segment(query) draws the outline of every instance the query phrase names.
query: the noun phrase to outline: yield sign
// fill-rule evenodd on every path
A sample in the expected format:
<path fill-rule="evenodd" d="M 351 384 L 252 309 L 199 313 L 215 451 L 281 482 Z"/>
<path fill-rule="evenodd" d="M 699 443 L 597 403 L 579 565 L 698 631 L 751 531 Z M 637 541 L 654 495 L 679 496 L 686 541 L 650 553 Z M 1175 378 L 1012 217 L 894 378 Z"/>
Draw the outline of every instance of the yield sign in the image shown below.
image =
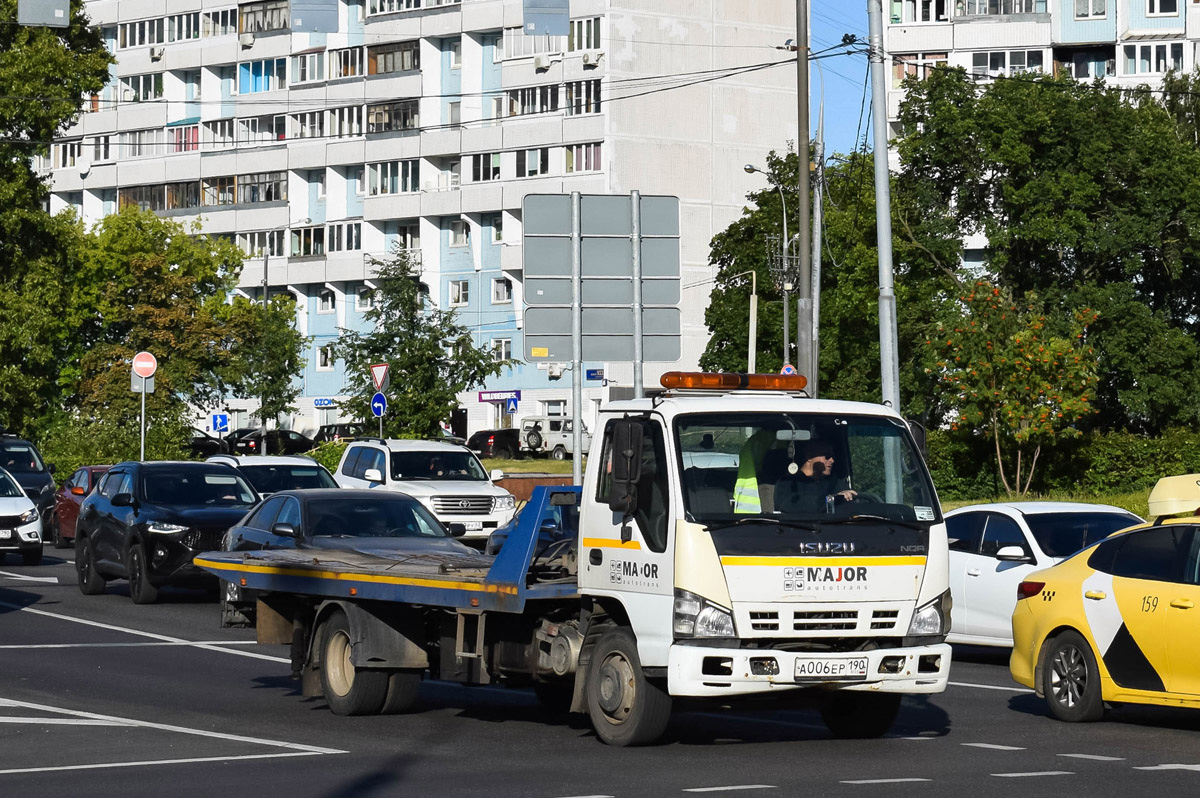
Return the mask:
<path fill-rule="evenodd" d="M 371 375 L 376 391 L 382 392 L 386 384 L 389 366 L 386 362 L 381 364 L 375 364 L 370 366 Z"/>

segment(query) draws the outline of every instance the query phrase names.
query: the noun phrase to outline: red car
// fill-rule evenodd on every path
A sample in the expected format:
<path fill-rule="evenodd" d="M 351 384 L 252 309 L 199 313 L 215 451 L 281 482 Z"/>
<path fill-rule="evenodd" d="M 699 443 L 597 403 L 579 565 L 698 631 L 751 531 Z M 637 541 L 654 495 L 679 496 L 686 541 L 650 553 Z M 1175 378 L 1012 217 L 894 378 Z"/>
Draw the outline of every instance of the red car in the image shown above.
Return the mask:
<path fill-rule="evenodd" d="M 70 548 L 74 542 L 79 508 L 84 499 L 105 472 L 110 468 L 106 465 L 99 466 L 84 466 L 76 470 L 72 475 L 58 490 L 55 495 L 55 506 L 50 528 L 54 548 Z"/>

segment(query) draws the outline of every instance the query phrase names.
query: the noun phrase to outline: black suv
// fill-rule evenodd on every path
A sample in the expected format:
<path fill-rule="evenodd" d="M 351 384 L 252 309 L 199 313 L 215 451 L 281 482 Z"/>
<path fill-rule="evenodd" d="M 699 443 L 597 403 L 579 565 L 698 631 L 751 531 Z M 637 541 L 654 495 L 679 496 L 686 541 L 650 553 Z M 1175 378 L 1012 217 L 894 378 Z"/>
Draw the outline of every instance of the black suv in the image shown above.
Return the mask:
<path fill-rule="evenodd" d="M 80 590 L 86 595 L 102 593 L 108 579 L 121 578 L 129 579 L 131 600 L 140 605 L 156 601 L 159 588 L 166 583 L 217 586 L 213 577 L 192 564 L 193 557 L 200 552 L 219 549 L 225 532 L 237 523 L 260 499 L 254 489 L 236 470 L 224 464 L 187 462 L 124 462 L 113 466 L 82 504 L 77 524 L 76 565 Z"/>
<path fill-rule="evenodd" d="M 515 429 L 506 429 L 482 430 L 471 435 L 465 445 L 481 458 L 495 457 L 502 459 L 512 459 L 519 456 L 521 451 L 519 434 L 521 430 Z"/>
<path fill-rule="evenodd" d="M 31 442 L 9 434 L 0 435 L 0 466 L 9 472 L 29 498 L 34 502 L 42 521 L 41 535 L 43 540 L 47 540 L 50 529 L 49 520 L 53 513 L 56 487 L 53 479 L 54 465 L 44 463 L 36 446 Z"/>

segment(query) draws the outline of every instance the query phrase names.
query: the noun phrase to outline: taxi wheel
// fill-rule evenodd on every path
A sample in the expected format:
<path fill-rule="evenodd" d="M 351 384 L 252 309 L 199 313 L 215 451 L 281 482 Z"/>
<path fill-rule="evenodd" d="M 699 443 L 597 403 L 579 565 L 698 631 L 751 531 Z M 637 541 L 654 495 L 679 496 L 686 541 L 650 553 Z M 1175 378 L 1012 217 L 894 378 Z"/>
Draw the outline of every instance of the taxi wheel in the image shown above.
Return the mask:
<path fill-rule="evenodd" d="M 339 611 L 329 617 L 323 625 L 321 640 L 321 679 L 324 695 L 332 713 L 339 715 L 368 715 L 381 713 L 388 698 L 389 674 L 386 670 L 357 668 L 351 661 L 352 647 L 349 622 L 345 614 Z"/>
<path fill-rule="evenodd" d="M 1042 688 L 1050 711 L 1058 719 L 1069 722 L 1087 722 L 1099 720 L 1104 712 L 1098 667 L 1090 646 L 1081 635 L 1073 631 L 1065 631 L 1047 643 L 1048 648 L 1042 673 Z"/>

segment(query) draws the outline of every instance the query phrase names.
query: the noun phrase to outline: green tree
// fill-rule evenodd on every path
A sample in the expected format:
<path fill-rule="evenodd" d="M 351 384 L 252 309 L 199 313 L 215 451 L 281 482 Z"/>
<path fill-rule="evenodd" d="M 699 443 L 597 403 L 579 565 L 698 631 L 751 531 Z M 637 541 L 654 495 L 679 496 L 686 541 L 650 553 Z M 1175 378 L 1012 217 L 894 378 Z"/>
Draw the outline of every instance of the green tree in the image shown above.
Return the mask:
<path fill-rule="evenodd" d="M 476 346 L 470 331 L 459 323 L 453 310 L 444 310 L 430 305 L 427 288 L 420 282 L 419 271 L 406 251 L 396 249 L 387 260 L 376 261 L 378 292 L 375 306 L 363 314 L 372 329 L 366 332 L 343 329 L 333 349 L 337 357 L 345 361 L 349 413 L 365 422 L 375 423 L 368 404 L 374 391 L 369 366 L 378 363 L 389 363 L 388 411 L 383 419 L 385 434 L 404 437 L 429 437 L 437 435 L 440 426 L 458 406 L 457 395 L 481 386 L 486 378 L 501 373 L 506 363 L 494 359 L 490 349 Z"/>
<path fill-rule="evenodd" d="M 9 21 L 0 27 L 0 265 L 0 400 L 0 424 L 33 433 L 40 420 L 60 408 L 79 350 L 74 327 L 78 320 L 71 298 L 77 284 L 79 250 L 84 232 L 70 215 L 52 217 L 43 210 L 48 188 L 32 170 L 31 157 L 49 154 L 50 140 L 77 117 L 83 96 L 100 91 L 108 79 L 108 69 L 112 61 L 98 29 L 89 25 L 81 0 L 73 0 L 67 28 L 24 27 L 13 23 L 17 16 L 17 0 L 0 0 L 0 17 Z"/>
<path fill-rule="evenodd" d="M 285 296 L 275 296 L 266 305 L 252 302 L 242 297 L 234 298 L 228 317 L 235 345 L 231 381 L 231 394 L 242 398 L 253 397 L 260 399 L 260 422 L 265 429 L 267 420 L 296 410 L 293 403 L 303 390 L 303 383 L 297 379 L 304 369 L 304 348 L 309 341 L 295 327 L 295 300 Z"/>
<path fill-rule="evenodd" d="M 1089 326 L 1097 318 L 1094 310 L 1086 308 L 1056 319 L 1048 316 L 1041 300 L 1032 291 L 1020 302 L 1014 301 L 1010 292 L 988 281 L 978 280 L 947 308 L 947 317 L 927 343 L 938 356 L 931 369 L 949 387 L 952 409 L 957 415 L 950 429 L 968 428 L 992 439 L 1000 479 L 1009 496 L 1028 493 L 1043 446 L 1062 438 L 1080 436 L 1076 423 L 1094 412 L 1096 379 L 1093 350 L 1084 339 Z"/>

